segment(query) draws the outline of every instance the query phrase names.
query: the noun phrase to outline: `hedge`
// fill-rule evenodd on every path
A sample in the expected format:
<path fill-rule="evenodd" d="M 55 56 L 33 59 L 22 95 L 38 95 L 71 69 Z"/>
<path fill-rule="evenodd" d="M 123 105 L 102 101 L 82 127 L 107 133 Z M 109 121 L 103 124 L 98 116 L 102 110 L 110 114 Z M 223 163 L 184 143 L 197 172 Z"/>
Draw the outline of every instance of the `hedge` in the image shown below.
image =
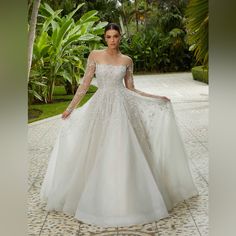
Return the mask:
<path fill-rule="evenodd" d="M 191 70 L 192 74 L 194 80 L 200 81 L 208 84 L 208 67 L 204 66 L 195 66 L 197 67 L 193 67 Z"/>

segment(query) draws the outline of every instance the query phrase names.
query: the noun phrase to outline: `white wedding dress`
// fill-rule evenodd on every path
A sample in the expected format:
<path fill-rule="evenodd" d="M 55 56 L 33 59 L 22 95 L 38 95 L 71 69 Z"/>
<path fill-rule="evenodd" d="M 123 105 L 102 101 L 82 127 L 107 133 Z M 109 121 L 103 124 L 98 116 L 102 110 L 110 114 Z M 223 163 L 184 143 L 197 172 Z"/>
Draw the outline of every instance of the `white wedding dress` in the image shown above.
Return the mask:
<path fill-rule="evenodd" d="M 168 212 L 179 202 L 198 194 L 191 175 L 186 154 L 181 137 L 178 130 L 171 102 L 159 98 L 147 97 L 134 88 L 132 72 L 132 66 L 122 65 L 101 64 L 89 59 L 83 82 L 78 89 L 69 107 L 73 111 L 67 119 L 61 120 L 62 124 L 51 154 L 47 170 L 40 193 L 41 200 L 46 201 L 46 210 L 62 211 L 84 222 L 105 227 L 127 226 L 152 222 L 168 216 Z M 81 107 L 74 109 L 88 89 L 94 74 L 96 74 L 98 89 L 89 101 Z"/>

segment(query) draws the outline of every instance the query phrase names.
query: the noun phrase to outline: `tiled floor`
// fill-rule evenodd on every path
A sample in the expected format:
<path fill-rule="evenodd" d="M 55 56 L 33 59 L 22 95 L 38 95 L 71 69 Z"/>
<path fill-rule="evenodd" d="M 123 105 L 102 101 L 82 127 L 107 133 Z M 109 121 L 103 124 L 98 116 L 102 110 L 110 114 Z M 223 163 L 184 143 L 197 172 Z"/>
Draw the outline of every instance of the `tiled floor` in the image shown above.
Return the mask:
<path fill-rule="evenodd" d="M 49 213 L 45 211 L 45 205 L 39 201 L 39 192 L 43 177 L 45 173 L 50 152 L 52 149 L 58 130 L 60 116 L 47 119 L 29 125 L 29 163 L 28 194 L 28 235 L 52 236 L 56 235 L 71 236 L 88 236 L 92 235 L 111 236 L 119 235 L 120 236 L 173 236 L 177 235 L 182 236 L 208 236 L 208 136 L 208 85 L 193 80 L 190 73 L 171 73 L 169 74 L 138 76 L 135 77 L 135 84 L 138 89 L 155 94 L 169 96 L 173 104 L 179 128 L 189 157 L 192 174 L 200 195 L 187 200 L 179 204 L 174 208 L 169 217 L 159 221 L 143 225 L 138 225 L 131 227 L 102 228 L 86 224 L 62 213 L 52 212 Z"/>

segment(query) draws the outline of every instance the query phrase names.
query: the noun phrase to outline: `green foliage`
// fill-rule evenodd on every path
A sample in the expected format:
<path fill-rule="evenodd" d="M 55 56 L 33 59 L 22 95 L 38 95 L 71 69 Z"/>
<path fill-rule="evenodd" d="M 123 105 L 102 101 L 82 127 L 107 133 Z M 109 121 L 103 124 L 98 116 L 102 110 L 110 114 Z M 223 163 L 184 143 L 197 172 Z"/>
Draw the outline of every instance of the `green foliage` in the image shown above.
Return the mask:
<path fill-rule="evenodd" d="M 184 14 L 185 14 L 187 4 L 185 0 L 171 0 L 149 1 L 141 0 L 137 1 L 121 0 L 119 5 L 116 0 L 107 1 L 101 0 L 97 1 L 69 0 L 62 1 L 50 0 L 44 0 L 40 8 L 39 15 L 36 40 L 35 39 L 32 67 L 29 85 L 29 103 L 41 100 L 46 103 L 51 103 L 53 100 L 53 93 L 55 85 L 64 85 L 66 90 L 67 94 L 73 94 L 76 90 L 80 81 L 81 76 L 84 72 L 87 55 L 91 50 L 103 47 L 101 37 L 104 31 L 104 27 L 108 21 L 118 23 L 123 20 L 123 26 L 124 33 L 121 45 L 121 51 L 125 54 L 130 55 L 133 59 L 136 71 L 162 72 L 175 71 L 183 71 L 190 70 L 194 61 L 193 51 L 189 51 L 189 46 L 187 42 L 186 21 L 189 25 L 189 17 L 187 22 Z M 197 50 L 196 39 L 190 48 L 194 48 L 195 54 Z M 58 10 L 53 10 L 49 5 L 53 6 Z"/>
<path fill-rule="evenodd" d="M 119 11 L 116 6 L 117 6 L 117 1 L 115 0 L 98 0 L 94 1 L 76 0 L 65 0 L 61 1 L 55 0 L 41 0 L 45 3 L 49 4 L 49 5 L 54 7 L 54 9 L 63 9 L 62 13 L 62 17 L 70 13 L 76 6 L 77 5 L 83 3 L 83 8 L 79 9 L 80 14 L 85 14 L 85 13 L 94 9 L 98 11 L 97 15 L 100 19 L 102 21 L 115 22 L 119 22 Z M 79 14 L 77 13 L 76 12 L 74 19 L 77 20 L 79 19 Z"/>
<path fill-rule="evenodd" d="M 67 95 L 64 87 L 62 86 L 55 86 L 54 95 L 54 101 L 55 102 L 46 104 L 40 103 L 30 105 L 28 113 L 29 123 L 40 120 L 57 115 L 61 114 L 67 107 L 71 100 L 73 96 L 74 95 Z M 79 105 L 79 107 L 83 105 L 93 96 L 94 92 L 96 92 L 97 88 L 96 86 L 91 85 L 87 93 L 83 98 Z"/>
<path fill-rule="evenodd" d="M 85 54 L 88 54 L 90 50 L 101 47 L 101 39 L 100 35 L 103 34 L 103 29 L 107 22 L 99 22 L 98 12 L 94 10 L 85 13 L 76 21 L 72 18 L 76 13 L 84 4 L 80 4 L 72 11 L 68 14 L 62 17 L 60 15 L 63 10 L 58 10 L 54 11 L 47 3 L 41 5 L 40 10 L 40 17 L 43 19 L 38 27 L 38 34 L 35 41 L 34 46 L 32 66 L 29 85 L 29 101 L 32 102 L 35 97 L 38 99 L 51 103 L 53 100 L 53 92 L 56 84 L 64 83 L 66 85 L 71 84 L 71 92 L 75 92 L 80 79 L 80 75 L 84 72 L 85 59 Z"/>
<path fill-rule="evenodd" d="M 123 39 L 121 47 L 122 52 L 126 53 L 134 59 L 136 71 L 156 71 L 160 72 L 175 71 L 185 71 L 190 69 L 192 64 L 192 53 L 188 51 L 188 46 L 186 40 L 186 34 L 184 22 L 184 10 L 186 6 L 183 1 L 163 1 L 156 5 L 152 5 L 153 9 L 156 8 L 156 10 L 149 13 L 149 17 L 146 21 L 146 27 L 143 27 L 140 31 L 134 34 L 128 39 Z"/>
<path fill-rule="evenodd" d="M 84 1 L 85 3 L 84 11 L 89 11 L 93 9 L 95 9 L 98 11 L 98 15 L 99 17 L 102 21 L 115 22 L 119 23 L 119 17 L 120 13 L 118 8 L 117 7 L 117 1 L 115 0 L 98 0 L 94 1 Z"/>
<path fill-rule="evenodd" d="M 189 4 L 186 11 L 187 22 L 188 36 L 188 41 L 190 45 L 190 50 L 193 51 L 197 61 L 206 65 L 208 64 L 208 23 L 209 19 L 208 6 L 208 0 L 190 0 Z"/>
<path fill-rule="evenodd" d="M 193 67 L 191 71 L 192 71 L 193 79 L 196 80 L 203 82 L 208 84 L 208 67 L 204 66 L 195 66 L 197 67 Z"/>

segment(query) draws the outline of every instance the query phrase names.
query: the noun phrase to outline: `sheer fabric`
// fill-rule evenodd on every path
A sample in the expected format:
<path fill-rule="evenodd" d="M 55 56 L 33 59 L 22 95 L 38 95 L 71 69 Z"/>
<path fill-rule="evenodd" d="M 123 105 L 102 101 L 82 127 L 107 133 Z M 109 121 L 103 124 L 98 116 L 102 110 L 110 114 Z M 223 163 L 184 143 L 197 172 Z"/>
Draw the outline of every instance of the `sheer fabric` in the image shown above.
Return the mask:
<path fill-rule="evenodd" d="M 157 98 L 158 96 L 146 93 L 142 91 L 136 89 L 134 84 L 133 73 L 133 64 L 132 59 L 131 61 L 127 66 L 127 68 L 126 73 L 124 78 L 125 84 L 125 85 L 128 89 L 133 91 L 141 95 L 148 97 Z"/>
<path fill-rule="evenodd" d="M 91 59 L 91 55 L 88 59 L 86 67 L 85 73 L 82 79 L 83 81 L 78 88 L 71 102 L 67 108 L 66 110 L 70 112 L 72 112 L 80 102 L 83 98 L 86 93 L 87 92 L 95 73 L 96 67 L 96 63 L 94 59 Z M 141 95 L 147 96 L 149 97 L 153 97 L 152 95 L 145 93 L 136 89 L 134 84 L 133 75 L 133 62 L 131 62 L 131 63 L 127 65 L 126 73 L 124 77 L 125 82 L 125 86 L 129 89 Z M 113 66 L 126 66 L 124 65 L 110 65 Z M 103 63 L 100 65 L 109 65 L 107 64 Z"/>
<path fill-rule="evenodd" d="M 88 71 L 85 76 L 86 82 L 78 90 L 78 96 L 76 95 L 69 107 L 75 110 L 66 120 L 61 120 L 61 127 L 53 149 L 50 158 L 40 194 L 41 199 L 46 202 L 46 209 L 49 211 L 53 210 L 65 212 L 84 222 L 105 227 L 127 226 L 146 223 L 159 220 L 168 216 L 170 210 L 178 203 L 188 198 L 199 194 L 194 184 L 188 164 L 188 159 L 176 122 L 172 104 L 160 98 L 149 97 L 146 93 L 141 93 L 136 90 L 134 85 L 132 64 L 122 65 L 100 64 L 94 61 L 88 61 Z M 95 72 L 98 89 L 89 101 L 81 107 L 75 109 L 76 105 L 84 94 Z"/>
<path fill-rule="evenodd" d="M 94 60 L 90 58 L 89 57 L 87 63 L 85 73 L 82 79 L 83 79 L 83 81 L 78 88 L 71 102 L 67 108 L 67 111 L 72 112 L 80 101 L 81 101 L 88 90 L 89 87 L 93 78 L 95 72 L 96 66 L 96 64 Z"/>

